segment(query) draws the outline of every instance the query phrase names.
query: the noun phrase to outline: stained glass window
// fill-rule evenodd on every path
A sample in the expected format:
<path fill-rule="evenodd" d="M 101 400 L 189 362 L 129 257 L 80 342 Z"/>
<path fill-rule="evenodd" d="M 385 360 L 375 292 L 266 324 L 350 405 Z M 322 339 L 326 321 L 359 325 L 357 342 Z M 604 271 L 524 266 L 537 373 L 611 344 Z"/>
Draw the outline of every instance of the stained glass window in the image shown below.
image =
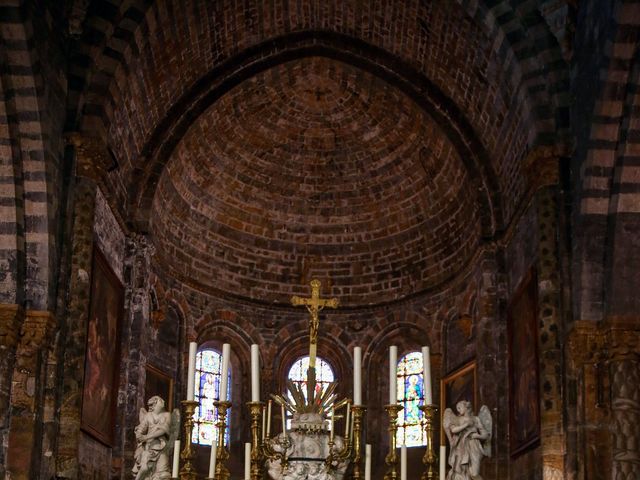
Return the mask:
<path fill-rule="evenodd" d="M 410 447 L 427 445 L 423 425 L 423 413 L 419 408 L 424 402 L 424 385 L 422 352 L 411 352 L 403 357 L 397 364 L 397 387 L 398 403 L 402 403 L 403 409 L 399 412 L 398 419 L 397 442 L 398 447 L 404 445 Z"/>
<path fill-rule="evenodd" d="M 219 399 L 222 364 L 222 356 L 218 351 L 210 349 L 198 351 L 196 358 L 194 393 L 195 399 L 199 404 L 196 408 L 194 416 L 194 426 L 192 436 L 192 442 L 204 445 L 211 445 L 214 437 L 218 433 L 215 424 L 217 417 L 217 410 L 213 403 Z M 227 398 L 231 398 L 231 373 L 229 369 L 227 388 Z M 229 425 L 228 422 L 225 434 L 225 443 L 229 443 Z M 230 418 L 229 413 L 226 420 Z"/>
<path fill-rule="evenodd" d="M 318 398 L 319 394 L 325 391 L 330 383 L 335 379 L 333 370 L 328 362 L 319 357 L 316 357 L 316 393 L 315 397 Z M 288 373 L 288 379 L 295 383 L 299 384 L 303 391 L 305 399 L 307 398 L 307 372 L 309 365 L 309 356 L 305 356 L 300 358 L 293 364 Z M 287 422 L 287 426 L 290 427 L 290 418 Z"/>

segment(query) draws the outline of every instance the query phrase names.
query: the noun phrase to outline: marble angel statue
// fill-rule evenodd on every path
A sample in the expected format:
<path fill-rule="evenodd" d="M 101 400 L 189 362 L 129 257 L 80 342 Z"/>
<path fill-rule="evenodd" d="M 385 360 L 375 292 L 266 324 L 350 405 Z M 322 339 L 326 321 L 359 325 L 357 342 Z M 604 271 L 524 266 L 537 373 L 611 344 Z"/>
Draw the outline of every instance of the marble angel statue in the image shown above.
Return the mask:
<path fill-rule="evenodd" d="M 180 418 L 179 410 L 175 408 L 172 413 L 166 412 L 164 400 L 158 396 L 153 396 L 147 402 L 148 410 L 140 408 L 139 423 L 134 429 L 137 445 L 134 456 L 135 462 L 132 470 L 135 480 L 167 480 L 171 478 L 171 461 L 173 452 L 174 442 L 179 436 Z"/>
<path fill-rule="evenodd" d="M 482 480 L 480 473 L 480 466 L 483 456 L 491 456 L 492 417 L 486 405 L 482 406 L 477 417 L 473 413 L 470 402 L 463 400 L 456 404 L 457 416 L 449 407 L 445 410 L 443 418 L 443 427 L 451 446 L 448 461 L 451 468 L 447 475 L 446 480 Z"/>

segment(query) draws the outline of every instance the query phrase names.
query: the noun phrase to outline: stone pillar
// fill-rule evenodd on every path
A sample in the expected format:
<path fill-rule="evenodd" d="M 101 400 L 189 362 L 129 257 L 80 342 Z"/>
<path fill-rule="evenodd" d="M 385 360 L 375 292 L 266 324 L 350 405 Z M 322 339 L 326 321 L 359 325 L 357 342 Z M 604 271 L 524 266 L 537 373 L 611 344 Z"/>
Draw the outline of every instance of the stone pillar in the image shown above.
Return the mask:
<path fill-rule="evenodd" d="M 477 376 L 482 379 L 479 385 L 479 396 L 476 408 L 486 404 L 491 410 L 494 426 L 492 445 L 492 457 L 483 459 L 482 478 L 496 479 L 508 477 L 508 437 L 502 433 L 508 430 L 508 382 L 505 381 L 507 369 L 506 322 L 498 322 L 499 314 L 498 296 L 505 286 L 500 284 L 497 261 L 498 249 L 495 247 L 486 249 L 481 264 L 482 268 L 478 296 L 478 308 L 475 328 L 476 342 Z"/>
<path fill-rule="evenodd" d="M 81 409 L 86 341 L 86 327 L 89 311 L 93 242 L 93 227 L 97 186 L 102 173 L 102 165 L 106 164 L 108 156 L 104 147 L 97 139 L 86 137 L 79 134 L 70 134 L 66 141 L 75 147 L 76 169 L 75 183 L 72 188 L 73 213 L 71 266 L 68 300 L 64 329 L 66 340 L 64 347 L 64 369 L 60 416 L 59 439 L 56 466 L 57 478 L 79 478 L 79 454 Z"/>
<path fill-rule="evenodd" d="M 55 317 L 51 312 L 43 311 L 27 310 L 16 352 L 16 357 L 12 381 L 11 402 L 11 412 L 7 458 L 7 475 L 13 480 L 28 480 L 35 477 L 39 471 L 42 418 L 42 408 L 41 395 L 44 384 L 43 358 L 45 358 L 48 344 L 57 324 Z"/>
<path fill-rule="evenodd" d="M 16 350 L 20 336 L 19 334 L 24 318 L 24 310 L 20 305 L 14 304 L 0 304 L 0 423 L 0 442 L 1 447 L 0 456 L 0 478 L 5 478 L 6 450 L 8 443 L 11 385 L 13 374 Z"/>
<path fill-rule="evenodd" d="M 537 278 L 539 338 L 539 374 L 541 429 L 540 438 L 542 461 L 542 478 L 546 480 L 565 479 L 565 464 L 566 442 L 564 425 L 563 370 L 563 337 L 564 323 L 562 305 L 562 276 L 561 259 L 562 251 L 559 242 L 561 228 L 562 196 L 559 184 L 560 157 L 552 147 L 536 149 L 526 161 L 529 168 L 529 184 L 535 190 L 534 199 L 537 216 L 538 241 L 536 266 Z"/>
<path fill-rule="evenodd" d="M 574 448 L 577 453 L 575 459 L 576 477 L 580 479 L 604 479 L 623 480 L 640 478 L 640 379 L 640 360 L 638 356 L 640 349 L 640 317 L 632 321 L 612 319 L 599 323 L 588 321 L 576 321 L 570 334 L 566 349 L 570 371 L 571 384 L 575 400 L 576 413 L 572 423 L 575 433 Z"/>
<path fill-rule="evenodd" d="M 147 238 L 141 235 L 133 235 L 127 238 L 124 263 L 125 301 L 125 320 L 123 326 L 121 345 L 121 371 L 125 373 L 120 378 L 116 424 L 117 441 L 113 451 L 113 470 L 123 478 L 129 477 L 133 464 L 133 455 L 136 447 L 133 429 L 137 425 L 140 407 L 145 406 L 144 389 L 146 378 L 146 353 L 152 338 L 150 322 L 150 283 L 151 260 L 154 250 Z"/>

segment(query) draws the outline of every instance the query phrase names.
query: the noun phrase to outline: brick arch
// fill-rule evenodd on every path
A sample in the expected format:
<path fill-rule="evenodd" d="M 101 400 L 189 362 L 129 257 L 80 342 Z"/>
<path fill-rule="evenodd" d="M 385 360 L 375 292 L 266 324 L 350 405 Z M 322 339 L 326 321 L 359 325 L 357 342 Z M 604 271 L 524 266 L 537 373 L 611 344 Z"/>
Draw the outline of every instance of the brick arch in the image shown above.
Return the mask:
<path fill-rule="evenodd" d="M 82 99 L 81 105 L 87 104 L 86 112 L 91 116 L 104 119 L 108 116 L 105 96 L 113 106 L 113 93 L 103 87 L 115 75 L 118 69 L 127 70 L 129 61 L 135 56 L 154 47 L 142 43 L 139 30 L 146 34 L 159 32 L 161 21 L 174 17 L 176 7 L 169 2 L 159 5 L 148 0 L 123 1 L 118 7 L 85 12 L 90 29 L 84 35 L 89 38 L 80 43 L 76 69 L 84 74 L 74 89 L 76 97 Z M 514 6 L 511 1 L 492 2 L 490 7 L 483 2 L 459 0 L 455 4 L 491 37 L 496 39 L 494 49 L 502 64 L 509 65 L 510 71 L 506 79 L 516 89 L 528 89 L 533 98 L 550 97 L 557 106 L 567 106 L 561 99 L 562 92 L 551 93 L 544 86 L 550 75 L 557 84 L 566 78 L 566 72 L 562 72 L 558 59 L 562 53 L 549 24 L 554 21 L 534 3 Z M 366 7 L 360 5 L 360 11 L 352 6 L 345 8 L 352 16 L 345 19 L 346 13 L 334 5 L 326 11 L 318 12 L 310 5 L 302 4 L 298 13 L 285 10 L 283 22 L 279 26 L 268 25 L 270 13 L 254 5 L 238 5 L 237 15 L 228 15 L 233 19 L 245 17 L 246 23 L 232 30 L 241 37 L 235 39 L 242 45 L 234 50 L 245 48 L 264 38 L 319 25 L 324 30 L 358 30 L 352 23 L 359 20 L 358 15 L 366 15 Z M 196 23 L 202 36 L 212 35 L 204 31 L 208 25 L 206 8 L 196 2 L 192 2 L 180 11 L 191 18 L 198 16 Z M 214 46 L 211 50 L 217 58 L 228 58 L 232 45 L 219 45 L 226 40 L 225 33 L 217 32 L 217 36 L 210 40 Z M 372 32 L 364 29 L 355 36 L 374 36 Z M 305 11 L 301 17 L 308 17 L 315 14 L 320 18 L 296 18 L 301 10 Z M 530 109 L 530 114 L 545 120 L 544 116 Z M 515 65 L 515 60 L 524 61 L 521 69 Z M 403 8 L 426 7 L 412 4 Z M 382 17 L 371 22 L 389 21 Z M 394 10 L 390 7 L 384 14 L 389 14 Z M 336 17 L 331 19 L 329 11 Z M 178 29 L 174 25 L 173 34 Z M 338 19 L 347 25 L 341 25 Z M 245 7 L 250 13 L 244 12 Z"/>
<path fill-rule="evenodd" d="M 406 321 L 394 322 L 390 322 L 382 326 L 375 336 L 367 343 L 367 347 L 363 351 L 363 368 L 369 368 L 385 358 L 384 355 L 388 355 L 388 347 L 395 344 L 398 348 L 398 360 L 407 353 L 418 350 L 425 345 L 430 346 L 433 352 L 437 352 L 438 343 L 430 338 L 427 331 L 414 323 Z"/>
<path fill-rule="evenodd" d="M 70 59 L 70 67 L 72 82 L 69 89 L 67 101 L 67 116 L 65 126 L 66 130 L 77 130 L 82 118 L 92 107 L 85 104 L 105 93 L 104 86 L 109 83 L 117 67 L 123 65 L 125 50 L 135 49 L 133 41 L 135 32 L 144 18 L 144 13 L 152 4 L 152 0 L 125 0 L 116 5 L 112 3 L 98 5 L 96 1 L 74 0 L 68 4 L 68 31 L 75 40 L 74 44 L 75 50 Z M 90 122 L 92 131 L 99 130 L 104 135 L 104 125 L 100 122 Z"/>
<path fill-rule="evenodd" d="M 329 3 L 321 10 L 308 3 L 284 12 L 280 22 L 271 22 L 271 11 L 256 5 L 238 4 L 234 15 L 224 15 L 226 4 L 222 1 L 210 10 L 197 1 L 181 6 L 179 16 L 172 2 L 155 2 L 150 8 L 145 2 L 130 6 L 129 17 L 121 16 L 117 35 L 106 43 L 104 58 L 99 56 L 94 67 L 96 82 L 89 82 L 84 90 L 85 113 L 80 127 L 94 129 L 101 124 L 122 164 L 122 178 L 127 178 L 137 159 L 146 155 L 151 137 L 181 103 L 188 100 L 187 92 L 205 80 L 209 73 L 221 71 L 233 56 L 247 56 L 262 42 L 275 42 L 280 37 L 311 32 L 322 32 L 347 38 L 347 45 L 359 42 L 384 50 L 399 63 L 405 62 L 430 79 L 459 110 L 467 112 L 466 120 L 476 133 L 502 179 L 500 189 L 516 201 L 524 190 L 517 163 L 535 143 L 553 142 L 564 121 L 566 66 L 560 60 L 560 50 L 544 18 L 535 5 L 513 7 L 507 0 L 488 7 L 478 2 L 402 2 L 378 15 L 368 15 L 366 5 L 354 6 L 344 2 Z M 459 45 L 455 51 L 448 53 L 436 43 L 449 35 L 454 35 Z M 505 218 L 513 212 L 515 201 L 505 203 Z M 177 54 L 184 47 L 187 41 L 192 55 Z M 395 10 L 404 11 L 404 15 L 394 16 Z M 181 64 L 183 57 L 190 60 L 190 64 Z M 463 70 L 474 67 L 476 72 Z"/>
<path fill-rule="evenodd" d="M 640 83 L 640 65 L 637 59 L 640 52 L 636 43 L 634 51 L 635 60 L 631 65 L 628 83 L 625 90 L 624 109 L 628 113 L 620 125 L 619 141 L 616 146 L 610 180 L 610 192 L 605 243 L 604 276 L 604 284 L 606 288 L 604 295 L 605 315 L 609 318 L 629 318 L 635 321 L 640 310 L 640 301 L 637 292 L 640 287 L 640 261 L 635 254 L 629 253 L 639 248 L 638 237 L 640 229 L 640 165 L 637 154 L 640 148 L 640 100 L 636 91 Z M 640 22 L 636 27 L 636 40 L 640 42 Z"/>
<path fill-rule="evenodd" d="M 195 329 L 198 343 L 205 340 L 210 340 L 218 338 L 228 338 L 233 338 L 236 346 L 247 350 L 247 359 L 248 357 L 251 344 L 263 344 L 263 340 L 260 331 L 256 326 L 233 311 L 222 309 L 202 316 L 195 324 Z M 234 344 L 226 340 L 220 343 L 230 343 L 233 348 Z"/>
<path fill-rule="evenodd" d="M 606 17 L 606 24 L 597 26 L 588 25 L 582 28 L 588 37 L 596 29 L 602 30 L 601 40 L 579 38 L 588 45 L 582 46 L 595 61 L 577 58 L 580 73 L 587 81 L 576 84 L 576 95 L 586 101 L 577 103 L 575 129 L 579 139 L 579 150 L 575 153 L 574 162 L 576 166 L 576 200 L 573 220 L 576 233 L 576 244 L 573 259 L 574 302 L 573 307 L 575 319 L 597 321 L 605 319 L 607 315 L 637 315 L 638 303 L 633 304 L 640 281 L 634 273 L 638 268 L 635 258 L 623 254 L 625 244 L 633 244 L 639 222 L 638 193 L 640 183 L 634 173 L 637 166 L 637 106 L 636 91 L 640 77 L 637 59 L 640 25 L 632 5 L 617 1 L 611 3 L 611 17 Z M 616 304 L 626 293 L 627 301 Z"/>
<path fill-rule="evenodd" d="M 3 71 L 0 75 L 0 116 L 3 120 L 0 124 L 0 138 L 2 142 L 0 149 L 0 162 L 3 172 L 2 177 L 5 188 L 2 197 L 2 204 L 12 208 L 2 219 L 8 223 L 15 225 L 14 231 L 8 230 L 0 234 L 0 243 L 4 246 L 0 251 L 0 269 L 3 279 L 0 285 L 0 303 L 15 304 L 22 304 L 24 300 L 24 292 L 26 268 L 25 223 L 23 181 L 23 167 L 20 156 L 19 134 L 17 120 L 16 100 L 14 95 L 10 94 L 13 89 L 12 83 L 13 77 Z M 4 48 L 0 48 L 0 64 L 7 65 L 8 61 Z"/>
<path fill-rule="evenodd" d="M 17 245 L 2 252 L 2 257 L 15 259 L 16 265 L 11 269 L 19 272 L 9 291 L 15 291 L 12 300 L 37 310 L 53 309 L 53 303 L 56 254 L 54 233 L 51 229 L 51 220 L 58 209 L 50 198 L 54 193 L 57 159 L 51 158 L 60 150 L 47 108 L 43 106 L 47 100 L 41 62 L 35 39 L 33 10 L 17 7 L 5 7 L 5 22 L 0 21 L 0 59 L 5 67 L 1 78 L 7 127 L 2 133 L 2 138 L 9 147 L 2 155 L 3 161 L 11 163 L 9 178 L 3 171 L 3 176 L 14 189 L 8 201 L 15 207 L 14 219 L 16 223 L 3 237 L 13 237 L 8 243 Z"/>

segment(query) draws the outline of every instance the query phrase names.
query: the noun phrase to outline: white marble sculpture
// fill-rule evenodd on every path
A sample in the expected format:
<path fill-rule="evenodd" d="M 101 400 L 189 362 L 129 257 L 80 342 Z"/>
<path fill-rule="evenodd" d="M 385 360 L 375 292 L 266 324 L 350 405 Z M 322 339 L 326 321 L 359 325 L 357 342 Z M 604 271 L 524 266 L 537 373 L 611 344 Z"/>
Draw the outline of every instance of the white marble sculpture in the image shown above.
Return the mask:
<path fill-rule="evenodd" d="M 481 407 L 478 416 L 474 415 L 470 402 L 464 400 L 456 403 L 457 416 L 449 407 L 445 410 L 443 418 L 443 426 L 451 446 L 448 461 L 450 469 L 445 480 L 482 480 L 480 473 L 480 466 L 483 456 L 491 456 L 492 417 L 486 404 Z"/>
<path fill-rule="evenodd" d="M 274 480 L 342 480 L 348 465 L 346 461 L 334 461 L 329 467 L 325 460 L 329 454 L 329 434 L 326 428 L 326 422 L 320 413 L 294 413 L 291 428 L 286 437 L 282 434 L 270 440 L 273 450 L 277 452 L 282 452 L 286 446 L 287 468 L 283 469 L 279 459 L 267 461 L 267 469 L 270 477 Z M 334 452 L 344 449 L 344 439 L 336 434 L 333 447 Z"/>
<path fill-rule="evenodd" d="M 139 423 L 134 429 L 137 445 L 135 453 L 135 463 L 132 470 L 135 480 L 166 480 L 171 479 L 171 461 L 174 442 L 179 436 L 180 418 L 179 410 L 175 409 L 172 414 L 166 411 L 164 400 L 158 396 L 152 396 L 147 403 L 149 410 L 141 408 L 139 416 Z"/>

